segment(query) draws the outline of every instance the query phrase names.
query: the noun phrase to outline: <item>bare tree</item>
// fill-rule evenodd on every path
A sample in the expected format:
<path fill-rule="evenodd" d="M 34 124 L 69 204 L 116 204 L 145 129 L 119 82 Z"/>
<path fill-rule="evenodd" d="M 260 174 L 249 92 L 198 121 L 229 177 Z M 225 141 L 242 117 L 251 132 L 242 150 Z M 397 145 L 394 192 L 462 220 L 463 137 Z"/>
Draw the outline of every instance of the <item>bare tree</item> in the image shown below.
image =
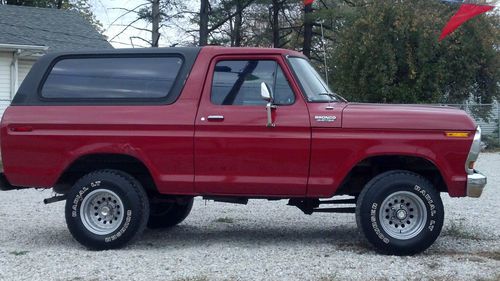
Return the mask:
<path fill-rule="evenodd" d="M 176 19 L 183 16 L 185 8 L 183 2 L 180 0 L 147 0 L 144 2 L 131 9 L 121 7 L 112 9 L 123 11 L 123 13 L 114 20 L 109 26 L 120 26 L 123 28 L 109 40 L 116 43 L 115 39 L 130 29 L 150 33 L 151 35 L 150 40 L 139 35 L 131 36 L 131 39 L 136 39 L 146 43 L 149 46 L 158 48 L 160 40 L 166 34 L 162 33 L 162 28 L 165 28 L 166 24 L 170 23 Z M 132 21 L 124 25 L 117 24 L 117 21 L 133 14 L 135 17 Z M 144 28 L 144 22 L 149 24 Z M 139 26 L 143 23 L 142 27 Z"/>

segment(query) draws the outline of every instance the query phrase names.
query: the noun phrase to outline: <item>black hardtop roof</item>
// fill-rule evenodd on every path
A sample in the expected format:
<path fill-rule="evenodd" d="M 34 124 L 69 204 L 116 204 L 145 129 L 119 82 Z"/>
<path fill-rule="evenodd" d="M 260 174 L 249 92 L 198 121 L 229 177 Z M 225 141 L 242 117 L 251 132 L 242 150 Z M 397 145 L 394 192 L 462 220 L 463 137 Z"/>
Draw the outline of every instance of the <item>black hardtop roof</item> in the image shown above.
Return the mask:
<path fill-rule="evenodd" d="M 117 55 L 138 54 L 143 55 L 166 54 L 180 54 L 184 55 L 197 54 L 203 49 L 207 49 L 207 51 L 213 54 L 221 53 L 228 54 L 253 53 L 260 54 L 270 53 L 279 54 L 292 54 L 300 56 L 304 56 L 301 53 L 291 50 L 276 48 L 245 47 L 234 47 L 216 46 L 208 45 L 210 46 L 196 47 L 172 47 L 150 48 L 130 48 L 91 50 L 64 52 L 55 52 L 48 55 L 49 57 L 81 55 Z"/>
<path fill-rule="evenodd" d="M 167 47 L 165 48 L 131 48 L 109 49 L 87 50 L 81 51 L 59 52 L 54 52 L 46 55 L 45 57 L 52 57 L 67 56 L 90 55 L 107 55 L 114 54 L 118 55 L 135 54 L 181 54 L 185 55 L 190 54 L 198 54 L 202 47 Z"/>
<path fill-rule="evenodd" d="M 45 55 L 38 60 L 33 66 L 21 85 L 11 104 L 12 105 L 41 105 L 45 103 L 44 99 L 39 94 L 42 85 L 48 73 L 54 64 L 61 59 L 67 58 L 90 57 L 111 57 L 115 56 L 119 57 L 124 55 L 153 56 L 162 56 L 171 54 L 177 56 L 183 56 L 184 62 L 178 76 L 179 80 L 173 88 L 174 94 L 171 96 L 176 97 L 182 89 L 183 84 L 189 73 L 201 49 L 198 47 L 187 48 L 177 47 L 174 48 L 147 48 L 125 49 L 101 50 L 80 51 L 72 52 L 56 52 Z M 50 105 L 64 105 L 69 103 L 65 101 L 50 101 Z M 103 104 L 102 102 L 82 101 L 78 104 Z M 129 102 L 132 104 L 139 103 L 136 99 Z"/>

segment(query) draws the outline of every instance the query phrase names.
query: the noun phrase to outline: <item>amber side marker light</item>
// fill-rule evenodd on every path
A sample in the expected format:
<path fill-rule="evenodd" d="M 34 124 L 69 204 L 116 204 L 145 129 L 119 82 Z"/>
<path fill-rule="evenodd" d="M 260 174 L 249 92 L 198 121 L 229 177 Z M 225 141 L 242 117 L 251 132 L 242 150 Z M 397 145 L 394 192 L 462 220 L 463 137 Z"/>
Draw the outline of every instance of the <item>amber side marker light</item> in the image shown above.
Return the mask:
<path fill-rule="evenodd" d="M 445 134 L 447 137 L 460 138 L 465 138 L 469 137 L 470 133 L 468 132 L 445 132 Z"/>

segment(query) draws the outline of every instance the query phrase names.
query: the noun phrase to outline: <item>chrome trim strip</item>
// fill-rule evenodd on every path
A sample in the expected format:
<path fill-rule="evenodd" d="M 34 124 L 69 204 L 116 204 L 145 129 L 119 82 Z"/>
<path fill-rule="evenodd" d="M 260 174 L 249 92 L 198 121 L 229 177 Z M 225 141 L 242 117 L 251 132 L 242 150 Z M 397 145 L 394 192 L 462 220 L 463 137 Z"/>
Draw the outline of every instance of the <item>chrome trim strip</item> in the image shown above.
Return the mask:
<path fill-rule="evenodd" d="M 211 115 L 207 117 L 207 120 L 224 120 L 224 116 L 220 115 Z"/>
<path fill-rule="evenodd" d="M 470 175 L 474 174 L 474 170 L 473 169 L 469 169 L 469 163 L 477 160 L 481 150 L 481 128 L 478 126 L 468 155 L 467 160 L 465 163 L 465 170 L 468 175 Z"/>

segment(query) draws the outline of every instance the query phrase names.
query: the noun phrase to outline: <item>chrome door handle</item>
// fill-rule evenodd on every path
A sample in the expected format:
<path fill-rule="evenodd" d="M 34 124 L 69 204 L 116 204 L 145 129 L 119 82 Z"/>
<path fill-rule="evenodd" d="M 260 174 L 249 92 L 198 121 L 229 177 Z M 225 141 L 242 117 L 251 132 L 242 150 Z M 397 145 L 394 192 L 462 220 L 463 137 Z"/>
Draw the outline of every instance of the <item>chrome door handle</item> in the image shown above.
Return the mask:
<path fill-rule="evenodd" d="M 207 120 L 212 121 L 220 121 L 224 120 L 224 116 L 220 115 L 211 115 L 207 117 Z"/>

